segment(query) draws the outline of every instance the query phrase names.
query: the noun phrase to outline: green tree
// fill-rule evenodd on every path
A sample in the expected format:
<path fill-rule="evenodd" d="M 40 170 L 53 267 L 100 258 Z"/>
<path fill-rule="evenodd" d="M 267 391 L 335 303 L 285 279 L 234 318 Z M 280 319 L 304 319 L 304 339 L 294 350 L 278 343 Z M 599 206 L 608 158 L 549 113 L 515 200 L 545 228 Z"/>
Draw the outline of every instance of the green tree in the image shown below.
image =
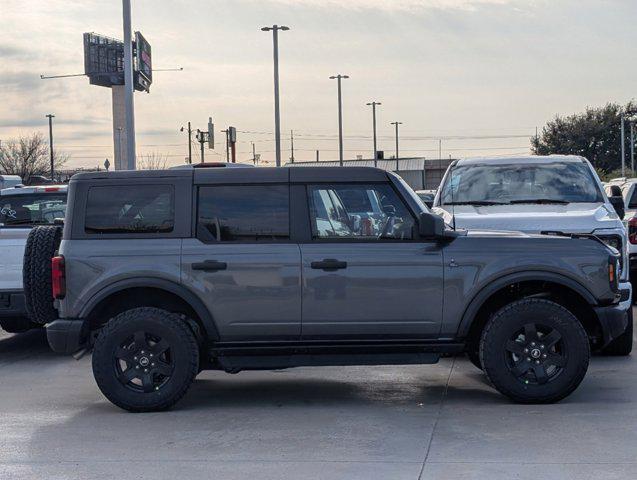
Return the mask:
<path fill-rule="evenodd" d="M 588 159 L 598 171 L 609 172 L 621 168 L 621 142 L 620 131 L 621 115 L 631 116 L 637 113 L 637 104 L 631 102 L 624 106 L 613 103 L 598 108 L 588 107 L 585 112 L 566 116 L 557 116 L 546 124 L 537 138 L 531 137 L 531 146 L 533 153 L 538 155 L 561 154 L 567 154 L 580 155 Z M 629 160 L 630 144 L 628 123 L 626 125 L 626 167 L 630 168 Z"/>

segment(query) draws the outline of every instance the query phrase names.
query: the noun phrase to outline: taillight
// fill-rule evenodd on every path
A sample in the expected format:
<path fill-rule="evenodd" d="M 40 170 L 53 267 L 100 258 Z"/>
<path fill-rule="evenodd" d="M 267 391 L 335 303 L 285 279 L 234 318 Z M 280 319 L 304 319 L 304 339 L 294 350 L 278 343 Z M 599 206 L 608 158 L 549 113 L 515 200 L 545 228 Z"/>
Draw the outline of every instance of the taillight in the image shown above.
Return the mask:
<path fill-rule="evenodd" d="M 65 261 L 63 256 L 54 256 L 51 261 L 52 289 L 53 299 L 63 299 L 65 295 L 66 291 L 65 268 Z"/>
<path fill-rule="evenodd" d="M 630 243 L 633 244 L 637 244 L 637 217 L 632 217 L 628 222 L 628 238 Z"/>

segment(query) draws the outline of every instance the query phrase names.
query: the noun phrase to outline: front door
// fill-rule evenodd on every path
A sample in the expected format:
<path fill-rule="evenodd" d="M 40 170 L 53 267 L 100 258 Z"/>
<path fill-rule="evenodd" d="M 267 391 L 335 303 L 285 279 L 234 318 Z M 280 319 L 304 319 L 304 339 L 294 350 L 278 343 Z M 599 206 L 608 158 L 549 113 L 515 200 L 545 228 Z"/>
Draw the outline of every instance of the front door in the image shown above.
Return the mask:
<path fill-rule="evenodd" d="M 302 334 L 304 339 L 339 338 L 357 339 L 424 338 L 437 336 L 441 327 L 443 284 L 442 249 L 436 242 L 426 242 L 417 239 L 415 218 L 389 183 L 370 184 L 328 185 L 324 184 L 308 185 L 307 189 L 313 241 L 301 245 L 303 285 L 303 319 Z"/>
<path fill-rule="evenodd" d="M 204 299 L 218 328 L 222 341 L 243 340 L 298 340 L 300 336 L 301 318 L 300 250 L 297 244 L 290 243 L 289 220 L 289 187 L 287 183 L 263 185 L 222 185 L 198 186 L 197 238 L 184 240 L 182 255 L 182 282 Z"/>

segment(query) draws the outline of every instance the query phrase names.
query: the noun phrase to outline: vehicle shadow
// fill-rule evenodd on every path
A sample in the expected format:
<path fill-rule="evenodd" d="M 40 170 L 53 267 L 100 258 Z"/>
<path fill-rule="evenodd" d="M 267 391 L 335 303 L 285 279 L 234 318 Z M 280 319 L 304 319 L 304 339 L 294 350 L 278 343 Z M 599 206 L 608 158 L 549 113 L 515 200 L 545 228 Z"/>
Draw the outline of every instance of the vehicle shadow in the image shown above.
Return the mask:
<path fill-rule="evenodd" d="M 0 364 L 10 361 L 16 361 L 22 359 L 27 359 L 35 355 L 39 356 L 44 355 L 53 357 L 56 355 L 50 349 L 47 341 L 45 329 L 36 329 L 17 334 L 10 334 L 3 332 L 0 335 Z"/>

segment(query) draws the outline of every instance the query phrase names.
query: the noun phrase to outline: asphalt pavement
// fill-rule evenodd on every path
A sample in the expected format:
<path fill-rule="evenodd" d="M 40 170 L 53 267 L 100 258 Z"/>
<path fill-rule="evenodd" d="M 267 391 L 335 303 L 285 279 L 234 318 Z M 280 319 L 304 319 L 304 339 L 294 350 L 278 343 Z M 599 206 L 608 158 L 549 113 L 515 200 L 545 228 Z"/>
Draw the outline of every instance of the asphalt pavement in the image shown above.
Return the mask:
<path fill-rule="evenodd" d="M 171 412 L 132 414 L 116 408 L 101 395 L 92 378 L 89 356 L 78 361 L 50 353 L 42 330 L 19 335 L 0 334 L 0 480 L 27 479 L 188 479 L 312 480 L 333 479 L 397 480 L 436 479 L 604 480 L 637 478 L 637 354 L 627 358 L 594 357 L 584 382 L 572 396 L 556 405 L 530 406 L 512 404 L 489 386 L 484 376 L 463 357 L 442 359 L 437 365 L 414 366 L 301 368 L 282 371 L 244 372 L 234 375 L 217 372 L 202 372 L 185 398 Z"/>

